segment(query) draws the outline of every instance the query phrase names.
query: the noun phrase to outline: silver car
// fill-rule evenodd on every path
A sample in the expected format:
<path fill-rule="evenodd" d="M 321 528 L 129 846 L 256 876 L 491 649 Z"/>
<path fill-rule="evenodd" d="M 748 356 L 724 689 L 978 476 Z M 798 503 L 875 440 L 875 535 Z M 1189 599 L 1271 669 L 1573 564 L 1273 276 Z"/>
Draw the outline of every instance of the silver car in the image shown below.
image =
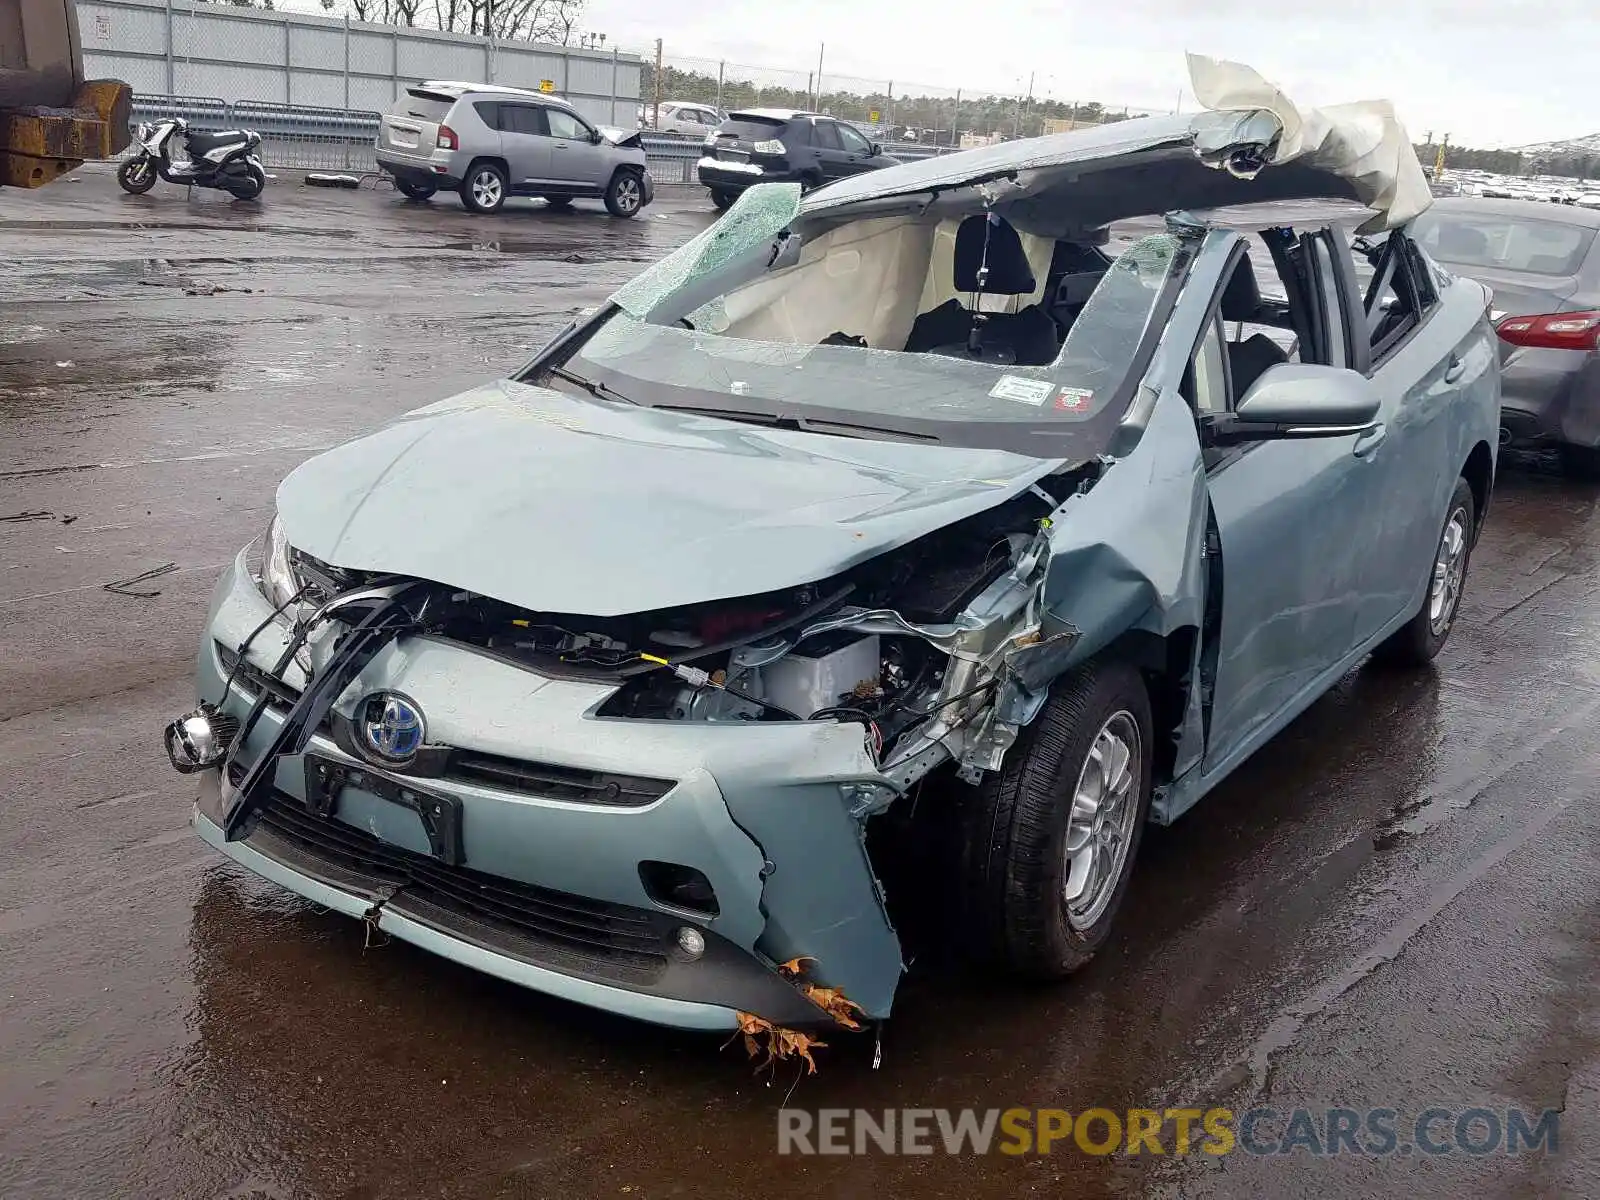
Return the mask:
<path fill-rule="evenodd" d="M 676 101 L 665 101 L 660 104 L 658 120 L 653 105 L 640 105 L 638 123 L 641 128 L 647 128 L 663 133 L 689 135 L 703 137 L 716 129 L 726 117 L 719 110 L 712 106 L 690 102 Z"/>
<path fill-rule="evenodd" d="M 576 198 L 601 198 L 612 216 L 632 217 L 653 200 L 653 186 L 643 145 L 637 133 L 595 126 L 567 102 L 549 94 L 487 84 L 429 81 L 408 88 L 381 121 L 376 143 L 376 162 L 408 199 L 423 201 L 442 188 L 457 191 L 464 206 L 475 213 L 496 213 L 510 196 L 542 196 L 553 208 L 568 208 Z"/>

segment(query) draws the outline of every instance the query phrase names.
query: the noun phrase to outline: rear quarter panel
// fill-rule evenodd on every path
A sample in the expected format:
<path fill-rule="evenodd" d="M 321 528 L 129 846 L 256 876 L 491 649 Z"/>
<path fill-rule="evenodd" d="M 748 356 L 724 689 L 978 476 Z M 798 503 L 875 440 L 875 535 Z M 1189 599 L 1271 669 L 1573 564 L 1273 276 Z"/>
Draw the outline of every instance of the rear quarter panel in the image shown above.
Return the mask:
<path fill-rule="evenodd" d="M 1454 355 L 1465 368 L 1447 398 L 1451 418 L 1443 427 L 1445 471 L 1435 509 L 1441 516 L 1449 494 L 1475 446 L 1486 444 L 1492 464 L 1497 465 L 1502 387 L 1498 339 L 1489 318 L 1489 290 L 1467 277 L 1444 277 L 1449 281 L 1440 285 L 1439 310 L 1423 334 L 1432 336 L 1442 356 Z"/>

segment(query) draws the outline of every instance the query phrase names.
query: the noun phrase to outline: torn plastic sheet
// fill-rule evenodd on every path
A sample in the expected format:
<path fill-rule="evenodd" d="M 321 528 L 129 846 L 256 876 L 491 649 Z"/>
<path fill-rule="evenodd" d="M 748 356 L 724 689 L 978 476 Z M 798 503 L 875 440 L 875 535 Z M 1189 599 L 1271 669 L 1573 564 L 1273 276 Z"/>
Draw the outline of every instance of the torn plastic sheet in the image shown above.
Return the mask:
<path fill-rule="evenodd" d="M 1349 181 L 1362 202 L 1376 211 L 1359 232 L 1373 233 L 1401 226 L 1427 209 L 1434 199 L 1410 139 L 1388 100 L 1376 100 L 1319 108 L 1299 108 L 1278 87 L 1244 64 L 1190 54 L 1188 60 L 1192 86 L 1198 102 L 1212 111 L 1245 114 L 1245 119 L 1231 137 L 1221 132 L 1197 130 L 1196 150 L 1209 165 L 1237 171 L 1249 171 L 1248 159 L 1240 157 L 1239 149 L 1251 143 L 1265 147 L 1254 169 L 1299 160 L 1308 166 L 1329 171 Z M 1244 125 L 1258 124 L 1261 117 L 1271 118 L 1279 132 L 1268 141 L 1257 132 L 1245 132 Z"/>
<path fill-rule="evenodd" d="M 774 242 L 799 213 L 801 192 L 799 184 L 758 184 L 747 189 L 720 220 L 616 291 L 610 301 L 634 317 L 646 321 L 666 297 L 677 297 L 701 278 L 714 277 L 741 256 L 763 254 L 762 265 L 782 248 Z M 726 290 L 726 279 L 720 279 L 715 290 Z"/>

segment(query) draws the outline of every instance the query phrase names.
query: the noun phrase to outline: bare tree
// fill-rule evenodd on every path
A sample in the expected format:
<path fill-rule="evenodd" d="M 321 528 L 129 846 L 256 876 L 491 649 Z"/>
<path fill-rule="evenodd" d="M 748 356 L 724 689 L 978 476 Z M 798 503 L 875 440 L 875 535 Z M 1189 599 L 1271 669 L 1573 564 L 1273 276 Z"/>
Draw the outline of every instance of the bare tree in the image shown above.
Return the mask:
<path fill-rule="evenodd" d="M 351 16 L 360 21 L 411 26 L 431 26 L 445 31 L 482 35 L 492 34 L 498 39 L 548 42 L 564 45 L 570 44 L 583 10 L 584 0 L 345 0 Z"/>

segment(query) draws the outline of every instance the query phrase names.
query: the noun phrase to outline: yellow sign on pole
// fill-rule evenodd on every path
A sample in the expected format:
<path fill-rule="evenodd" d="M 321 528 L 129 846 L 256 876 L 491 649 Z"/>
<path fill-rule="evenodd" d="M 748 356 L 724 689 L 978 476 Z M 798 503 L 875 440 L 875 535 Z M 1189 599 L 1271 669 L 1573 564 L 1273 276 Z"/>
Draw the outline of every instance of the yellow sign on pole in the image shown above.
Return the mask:
<path fill-rule="evenodd" d="M 548 79 L 541 79 L 539 86 L 539 90 L 543 93 L 553 93 L 555 90 L 555 81 Z"/>
<path fill-rule="evenodd" d="M 872 110 L 869 114 L 869 121 L 872 123 L 878 123 L 880 120 L 880 113 L 876 110 Z"/>

